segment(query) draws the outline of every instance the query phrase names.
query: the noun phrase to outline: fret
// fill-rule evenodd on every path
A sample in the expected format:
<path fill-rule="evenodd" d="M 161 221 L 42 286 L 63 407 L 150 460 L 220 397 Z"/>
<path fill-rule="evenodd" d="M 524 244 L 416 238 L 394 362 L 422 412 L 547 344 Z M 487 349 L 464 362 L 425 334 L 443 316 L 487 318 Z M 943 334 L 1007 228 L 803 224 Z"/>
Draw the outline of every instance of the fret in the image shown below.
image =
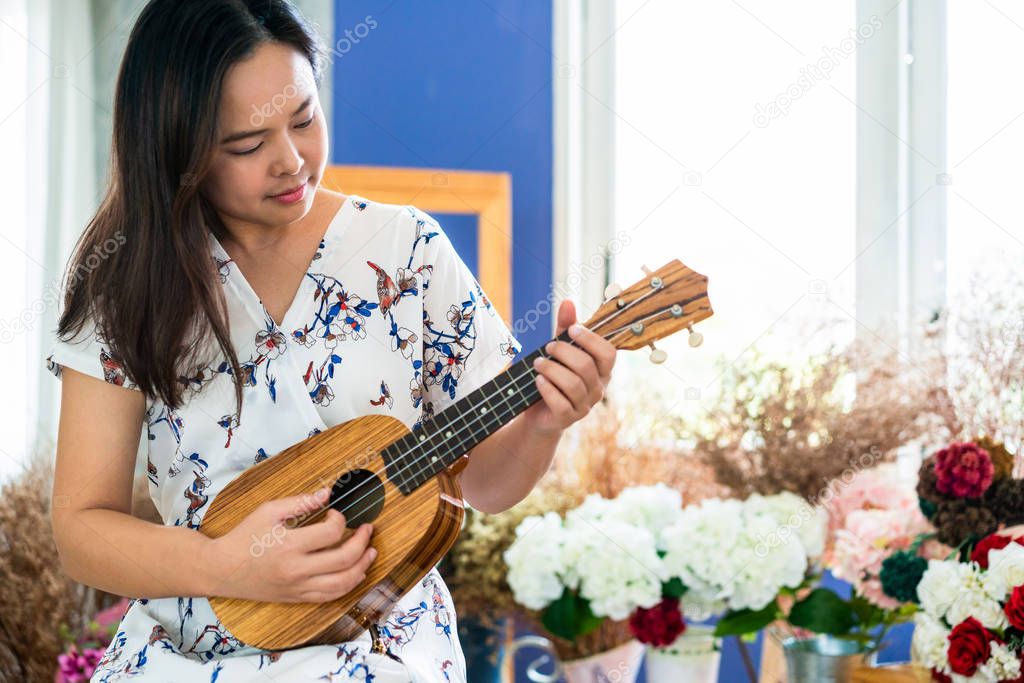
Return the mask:
<path fill-rule="evenodd" d="M 407 436 L 397 440 L 386 449 L 388 477 L 405 493 L 410 493 L 448 466 L 541 398 L 535 384 L 536 371 L 532 364 L 535 358 L 547 355 L 541 347 L 429 419 L 421 422 L 419 429 Z M 572 343 L 566 331 L 556 339 Z"/>

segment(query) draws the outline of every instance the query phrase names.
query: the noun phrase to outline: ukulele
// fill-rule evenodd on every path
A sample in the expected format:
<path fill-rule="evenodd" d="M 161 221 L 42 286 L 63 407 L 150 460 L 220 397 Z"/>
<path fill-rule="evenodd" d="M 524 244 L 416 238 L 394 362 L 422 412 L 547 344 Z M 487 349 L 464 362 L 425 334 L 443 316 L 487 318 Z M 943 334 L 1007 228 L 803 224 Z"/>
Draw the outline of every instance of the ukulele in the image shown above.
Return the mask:
<path fill-rule="evenodd" d="M 367 415 L 339 424 L 291 446 L 242 472 L 212 500 L 199 530 L 213 539 L 226 534 L 264 501 L 331 488 L 325 507 L 286 521 L 292 528 L 320 520 L 329 506 L 346 516 L 345 540 L 364 522 L 375 525 L 371 543 L 379 553 L 359 585 L 341 598 L 321 603 L 277 603 L 213 596 L 208 599 L 218 619 L 239 641 L 264 649 L 287 649 L 308 644 L 329 644 L 355 640 L 365 630 L 370 630 L 377 646 L 376 625 L 389 616 L 395 603 L 431 570 L 452 547 L 462 527 L 465 506 L 455 474 L 466 462 L 464 454 L 541 398 L 534 381 L 533 359 L 544 354 L 543 346 L 412 430 L 389 415 Z M 702 338 L 692 325 L 713 315 L 707 291 L 708 278 L 674 260 L 653 272 L 644 267 L 646 277 L 624 290 L 612 285 L 605 291 L 606 299 L 584 326 L 612 342 L 617 349 L 652 348 L 651 361 L 661 364 L 667 355 L 652 342 L 685 328 L 690 330 L 689 346 L 698 347 Z M 566 331 L 556 339 L 573 343 Z"/>

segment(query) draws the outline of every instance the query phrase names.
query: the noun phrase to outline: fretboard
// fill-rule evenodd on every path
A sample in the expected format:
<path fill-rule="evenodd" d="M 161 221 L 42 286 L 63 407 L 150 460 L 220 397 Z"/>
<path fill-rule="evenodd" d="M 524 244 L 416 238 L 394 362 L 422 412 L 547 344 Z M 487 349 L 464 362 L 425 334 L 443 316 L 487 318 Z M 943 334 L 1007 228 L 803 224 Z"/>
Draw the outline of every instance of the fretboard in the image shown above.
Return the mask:
<path fill-rule="evenodd" d="M 536 371 L 532 364 L 538 356 L 549 356 L 544 351 L 545 344 L 512 365 L 508 369 L 437 414 L 423 421 L 417 429 L 386 447 L 381 453 L 389 480 L 404 494 L 409 494 L 510 421 L 520 413 L 541 398 L 535 384 Z M 555 339 L 568 342 L 572 341 L 566 331 Z"/>

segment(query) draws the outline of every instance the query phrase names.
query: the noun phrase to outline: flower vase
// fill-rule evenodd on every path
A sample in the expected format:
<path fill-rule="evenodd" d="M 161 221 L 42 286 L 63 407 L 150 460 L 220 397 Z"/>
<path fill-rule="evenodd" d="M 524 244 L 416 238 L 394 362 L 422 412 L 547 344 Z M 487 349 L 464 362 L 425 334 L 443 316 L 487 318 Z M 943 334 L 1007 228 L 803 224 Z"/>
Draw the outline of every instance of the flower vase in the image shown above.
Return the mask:
<path fill-rule="evenodd" d="M 564 677 L 566 683 L 607 683 L 611 681 L 618 683 L 635 683 L 641 666 L 645 650 L 645 645 L 634 639 L 608 650 L 586 658 L 560 662 L 557 658 L 554 647 L 550 640 L 541 636 L 532 635 L 519 637 L 505 649 L 504 656 L 512 662 L 517 650 L 524 647 L 536 647 L 547 653 L 532 661 L 526 669 L 526 678 L 533 683 L 556 683 Z M 539 670 L 546 665 L 553 666 L 552 673 L 543 673 Z"/>
<path fill-rule="evenodd" d="M 689 683 L 716 683 L 718 679 L 720 660 L 719 640 L 713 634 L 714 630 L 711 626 L 690 625 L 672 644 L 661 647 L 647 646 L 646 655 L 647 677 L 649 681 L 685 681 Z"/>
<path fill-rule="evenodd" d="M 854 671 L 863 667 L 871 667 L 875 665 L 877 651 L 869 645 L 825 635 L 820 635 L 808 639 L 790 637 L 782 640 L 782 647 L 785 654 L 787 669 L 787 679 L 789 683 L 851 683 Z"/>

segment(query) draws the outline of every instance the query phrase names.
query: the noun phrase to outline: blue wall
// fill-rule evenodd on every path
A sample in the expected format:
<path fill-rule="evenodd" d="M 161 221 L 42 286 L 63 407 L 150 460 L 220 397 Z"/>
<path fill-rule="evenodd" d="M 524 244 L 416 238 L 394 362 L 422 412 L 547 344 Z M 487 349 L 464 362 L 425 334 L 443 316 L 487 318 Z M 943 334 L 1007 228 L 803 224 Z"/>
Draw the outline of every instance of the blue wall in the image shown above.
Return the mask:
<path fill-rule="evenodd" d="M 513 176 L 513 323 L 543 300 L 551 290 L 552 80 L 552 11 L 550 1 L 460 0 L 427 3 L 399 0 L 390 3 L 338 0 L 335 12 L 335 38 L 354 36 L 352 44 L 342 44 L 335 56 L 330 94 L 332 98 L 331 163 L 387 165 L 509 172 Z M 464 220 L 440 216 L 442 227 L 452 226 L 452 240 L 470 266 L 475 267 L 476 246 Z M 550 338 L 550 313 L 529 330 L 517 335 L 527 352 Z"/>

